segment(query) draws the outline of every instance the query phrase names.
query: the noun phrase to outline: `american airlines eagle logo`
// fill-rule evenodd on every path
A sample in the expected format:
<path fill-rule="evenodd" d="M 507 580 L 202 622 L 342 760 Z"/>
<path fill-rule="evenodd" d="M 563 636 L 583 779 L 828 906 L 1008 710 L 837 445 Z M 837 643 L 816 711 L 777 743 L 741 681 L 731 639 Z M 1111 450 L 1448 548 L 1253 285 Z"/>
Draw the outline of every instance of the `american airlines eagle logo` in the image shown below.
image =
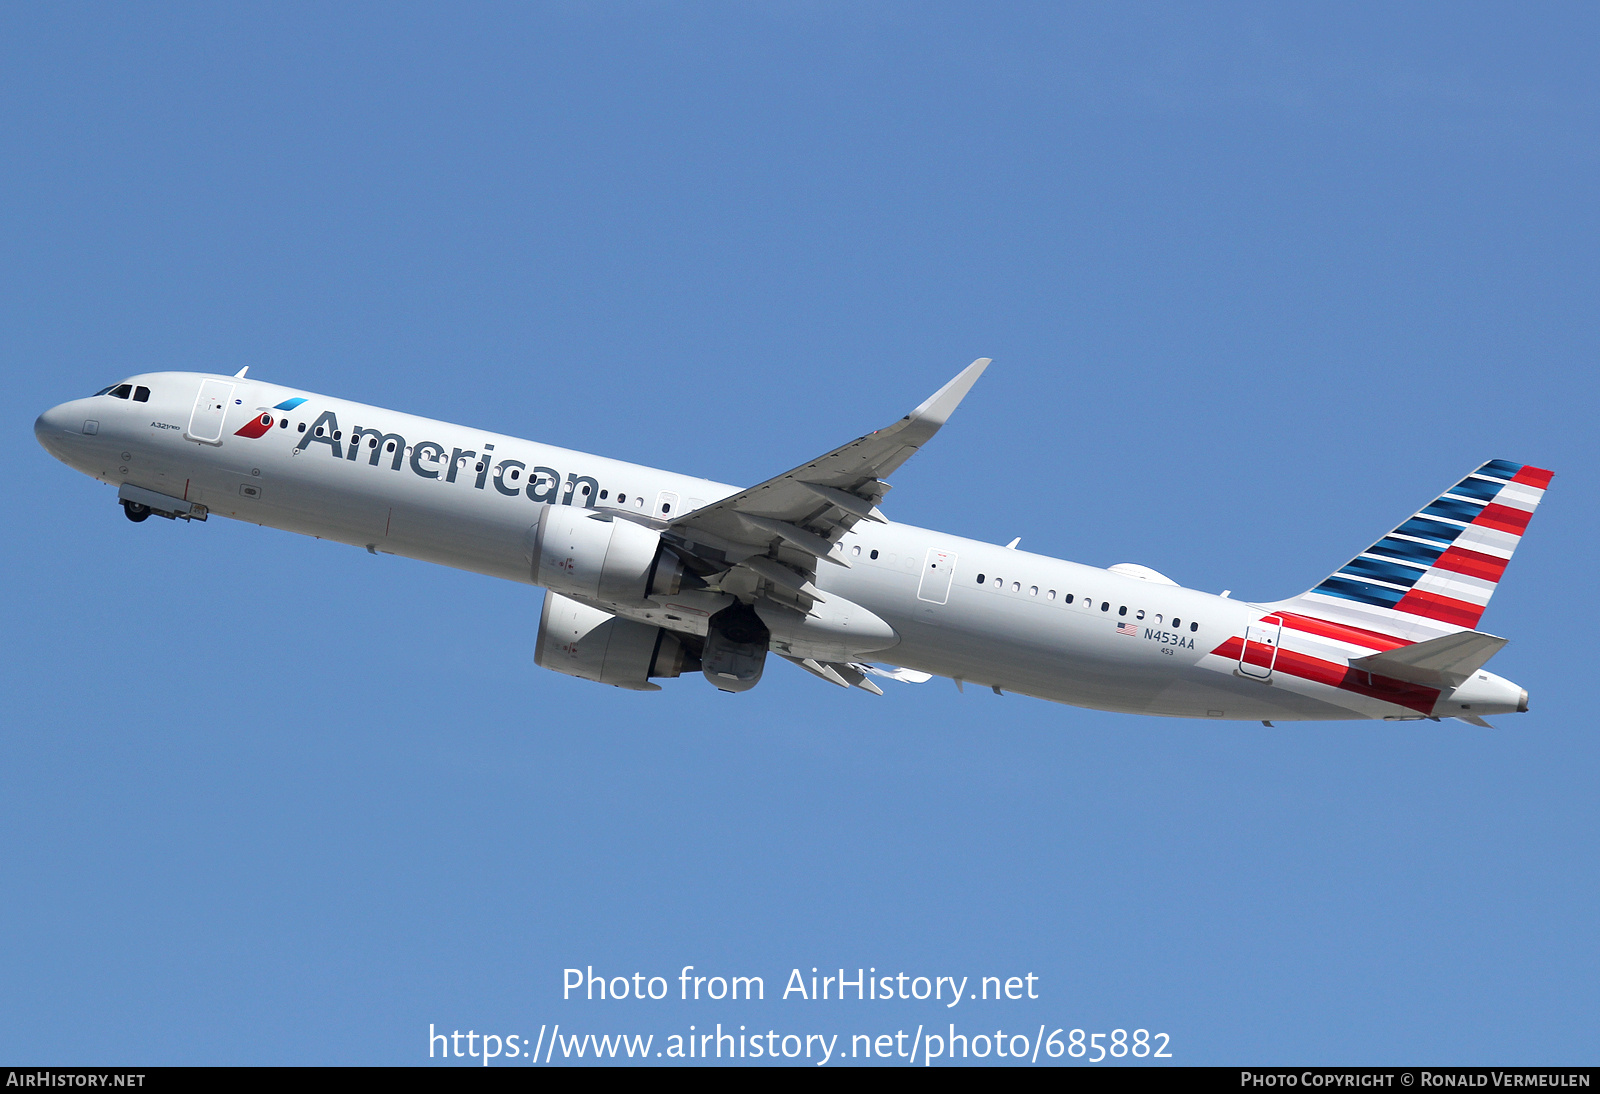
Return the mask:
<path fill-rule="evenodd" d="M 256 416 L 235 432 L 235 436 L 254 439 L 263 436 L 274 424 L 273 410 L 289 412 L 308 400 L 302 397 L 295 397 L 282 402 L 269 409 L 261 410 Z"/>

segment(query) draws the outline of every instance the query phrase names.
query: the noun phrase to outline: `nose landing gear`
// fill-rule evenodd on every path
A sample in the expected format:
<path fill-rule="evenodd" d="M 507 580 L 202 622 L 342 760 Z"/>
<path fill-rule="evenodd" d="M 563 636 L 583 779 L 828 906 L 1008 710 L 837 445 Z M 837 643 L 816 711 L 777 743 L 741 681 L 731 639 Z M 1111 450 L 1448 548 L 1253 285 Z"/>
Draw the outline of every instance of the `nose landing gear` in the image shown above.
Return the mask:
<path fill-rule="evenodd" d="M 120 487 L 118 499 L 128 519 L 136 523 L 145 521 L 152 514 L 170 520 L 178 519 L 206 521 L 208 514 L 206 508 L 198 503 L 169 496 L 124 482 Z"/>

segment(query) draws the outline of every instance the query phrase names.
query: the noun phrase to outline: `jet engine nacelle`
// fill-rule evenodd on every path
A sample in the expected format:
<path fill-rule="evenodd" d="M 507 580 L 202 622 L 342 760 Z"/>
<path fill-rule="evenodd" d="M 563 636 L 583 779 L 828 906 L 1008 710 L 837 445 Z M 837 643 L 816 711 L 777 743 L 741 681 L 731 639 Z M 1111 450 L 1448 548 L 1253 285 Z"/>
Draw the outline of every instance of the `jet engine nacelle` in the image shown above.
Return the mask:
<path fill-rule="evenodd" d="M 660 690 L 649 678 L 678 677 L 687 666 L 692 670 L 699 667 L 677 636 L 660 628 L 612 615 L 552 591 L 547 591 L 536 642 L 534 662 L 541 667 L 585 679 L 637 691 Z"/>
<path fill-rule="evenodd" d="M 575 506 L 546 505 L 528 534 L 533 582 L 553 591 L 606 602 L 638 604 L 653 595 L 668 596 L 678 592 L 684 571 L 677 555 L 663 547 L 658 532 L 629 521 Z"/>

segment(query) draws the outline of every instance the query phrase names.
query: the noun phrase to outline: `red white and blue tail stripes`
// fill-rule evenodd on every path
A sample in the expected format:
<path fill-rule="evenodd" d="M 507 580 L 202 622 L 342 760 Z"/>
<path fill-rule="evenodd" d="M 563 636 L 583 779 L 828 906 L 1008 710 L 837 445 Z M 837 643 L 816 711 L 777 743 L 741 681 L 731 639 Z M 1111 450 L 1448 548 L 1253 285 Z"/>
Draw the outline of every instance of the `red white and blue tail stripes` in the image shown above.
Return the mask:
<path fill-rule="evenodd" d="M 1416 642 L 1475 627 L 1553 474 L 1546 470 L 1496 459 L 1485 464 L 1308 592 L 1279 607 Z"/>

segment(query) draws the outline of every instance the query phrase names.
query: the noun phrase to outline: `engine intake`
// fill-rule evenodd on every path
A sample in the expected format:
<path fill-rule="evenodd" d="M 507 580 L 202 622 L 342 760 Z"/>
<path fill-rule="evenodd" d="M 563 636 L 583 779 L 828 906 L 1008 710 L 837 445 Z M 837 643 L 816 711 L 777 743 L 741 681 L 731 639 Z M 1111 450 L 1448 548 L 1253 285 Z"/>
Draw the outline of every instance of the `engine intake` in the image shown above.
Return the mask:
<path fill-rule="evenodd" d="M 573 506 L 545 505 L 528 533 L 533 582 L 550 590 L 585 598 L 617 603 L 639 604 L 654 596 L 670 596 L 678 593 L 683 577 L 683 565 L 677 555 L 662 545 L 659 533 L 622 518 L 599 514 L 592 510 Z"/>

